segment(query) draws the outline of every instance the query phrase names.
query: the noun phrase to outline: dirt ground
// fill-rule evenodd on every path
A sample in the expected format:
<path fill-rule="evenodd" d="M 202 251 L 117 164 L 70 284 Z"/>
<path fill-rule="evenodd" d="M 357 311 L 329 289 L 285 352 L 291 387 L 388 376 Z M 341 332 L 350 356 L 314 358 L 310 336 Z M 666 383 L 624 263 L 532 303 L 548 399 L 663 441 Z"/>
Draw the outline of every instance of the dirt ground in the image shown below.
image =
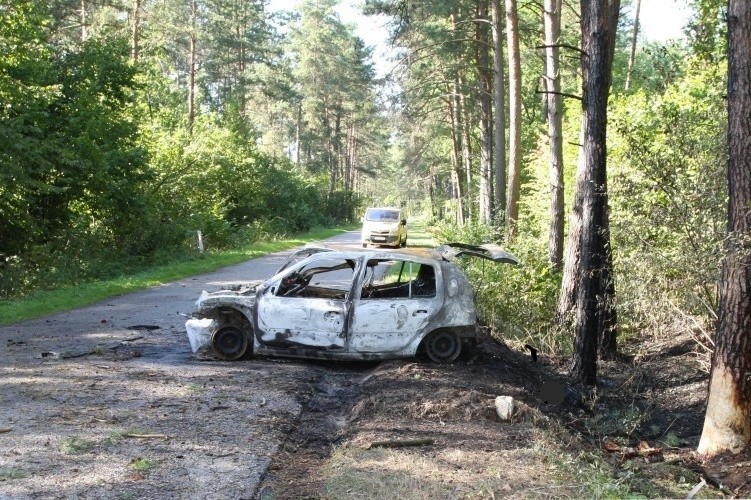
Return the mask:
<path fill-rule="evenodd" d="M 518 352 L 488 338 L 468 360 L 450 366 L 403 360 L 382 363 L 369 370 L 339 367 L 314 388 L 298 420 L 270 464 L 258 494 L 259 498 L 480 498 L 513 497 L 521 498 L 644 497 L 747 498 L 751 496 L 751 453 L 721 457 L 705 464 L 694 452 L 701 432 L 707 377 L 693 348 L 693 341 L 687 337 L 640 348 L 640 355 L 601 365 L 600 386 L 592 391 L 566 384 L 566 361 L 540 355 L 535 363 L 527 352 Z M 499 395 L 513 396 L 518 409 L 511 421 L 501 422 L 494 409 L 494 399 Z M 394 481 L 393 476 L 409 477 Z"/>
<path fill-rule="evenodd" d="M 436 365 L 417 359 L 351 364 L 275 359 L 245 359 L 231 364 L 191 354 L 182 323 L 202 284 L 187 280 L 140 295 L 111 300 L 92 308 L 0 329 L 0 499 L 55 498 L 405 498 L 561 498 L 646 496 L 651 497 L 751 497 L 751 451 L 705 463 L 694 452 L 701 431 L 707 378 L 689 335 L 625 347 L 623 360 L 601 364 L 597 389 L 576 388 L 566 382 L 567 361 L 539 353 L 535 362 L 526 350 L 511 348 L 486 336 L 477 349 L 453 365 Z M 513 396 L 517 409 L 511 421 L 500 421 L 493 406 L 497 396 Z M 237 275 L 237 269 L 228 269 L 224 278 L 212 277 L 219 287 Z"/>

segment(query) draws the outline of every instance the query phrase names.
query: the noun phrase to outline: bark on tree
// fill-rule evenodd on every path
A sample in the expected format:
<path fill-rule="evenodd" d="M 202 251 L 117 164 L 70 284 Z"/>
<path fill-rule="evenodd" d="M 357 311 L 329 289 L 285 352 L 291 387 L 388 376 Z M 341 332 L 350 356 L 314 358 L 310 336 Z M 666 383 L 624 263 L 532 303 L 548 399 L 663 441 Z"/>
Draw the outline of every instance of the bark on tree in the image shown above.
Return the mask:
<path fill-rule="evenodd" d="M 577 176 L 577 188 L 567 255 L 579 263 L 575 266 L 565 265 L 564 283 L 573 284 L 575 306 L 573 312 L 575 334 L 572 376 L 583 383 L 592 385 L 596 382 L 598 339 L 603 336 L 602 328 L 615 328 L 615 290 L 612 282 L 609 230 L 606 160 L 607 110 L 618 12 L 620 0 L 580 0 L 581 13 L 583 88 L 582 148 L 580 154 Z M 563 317 L 569 317 L 569 311 L 559 311 Z"/>
<path fill-rule="evenodd" d="M 509 55 L 509 169 L 507 211 L 507 232 L 509 239 L 514 239 L 518 217 L 518 206 L 520 198 L 521 169 L 521 68 L 519 46 L 518 19 L 517 4 L 516 0 L 506 0 L 506 15 L 507 43 Z"/>
<path fill-rule="evenodd" d="M 302 115 L 302 104 L 300 101 L 297 105 L 296 121 L 295 126 L 295 146 L 294 161 L 296 166 L 300 167 L 301 151 L 302 144 L 301 141 Z"/>
<path fill-rule="evenodd" d="M 462 165 L 465 181 L 465 187 L 463 199 L 468 201 L 463 204 L 465 215 L 465 222 L 471 221 L 473 216 L 471 186 L 472 188 L 473 168 L 472 155 L 471 126 L 473 114 L 466 103 L 467 99 L 464 90 L 466 87 L 464 79 L 460 74 L 458 88 L 461 90 L 458 95 L 459 99 L 457 116 L 461 125 L 462 131 L 461 145 L 462 147 Z"/>
<path fill-rule="evenodd" d="M 448 103 L 448 112 L 451 123 L 452 149 L 452 184 L 454 195 L 456 202 L 456 223 L 462 226 L 465 222 L 463 200 L 463 189 L 461 179 L 461 126 L 458 115 L 459 104 L 458 91 L 458 78 L 455 79 L 451 87 L 450 97 Z"/>
<path fill-rule="evenodd" d="M 191 0 L 191 14 L 190 19 L 191 25 L 189 37 L 189 59 L 188 92 L 188 128 L 191 134 L 195 118 L 195 99 L 197 56 L 197 17 L 198 9 L 196 0 Z"/>
<path fill-rule="evenodd" d="M 545 0 L 544 13 L 544 27 L 546 52 L 545 57 L 545 74 L 546 106 L 550 152 L 550 187 L 551 193 L 550 216 L 549 245 L 548 249 L 550 265 L 555 269 L 560 269 L 563 257 L 564 225 L 564 191 L 563 168 L 562 116 L 561 103 L 561 84 L 559 70 L 559 49 L 561 25 L 561 0 Z"/>
<path fill-rule="evenodd" d="M 88 4 L 87 0 L 80 0 L 80 8 L 81 30 L 81 42 L 85 42 L 88 38 Z"/>
<path fill-rule="evenodd" d="M 141 0 L 133 0 L 133 28 L 131 44 L 131 57 L 132 61 L 137 62 L 139 57 L 140 48 L 139 41 L 141 25 L 140 25 L 141 17 L 140 19 L 141 9 Z"/>
<path fill-rule="evenodd" d="M 480 0 L 477 5 L 476 42 L 480 103 L 480 163 L 479 196 L 479 221 L 487 225 L 491 224 L 492 212 L 492 181 L 491 176 L 493 124 L 492 114 L 491 77 L 489 57 L 489 48 L 486 19 L 488 14 L 486 0 Z"/>
<path fill-rule="evenodd" d="M 634 23 L 631 42 L 630 56 L 629 57 L 627 71 L 624 88 L 628 91 L 630 87 L 631 76 L 635 59 L 635 54 L 640 24 L 640 8 L 641 0 L 636 0 Z"/>
<path fill-rule="evenodd" d="M 710 456 L 725 451 L 738 452 L 751 443 L 751 116 L 748 111 L 751 104 L 751 5 L 745 0 L 729 0 L 727 17 L 729 39 L 728 62 L 728 189 L 729 193 L 728 214 L 728 235 L 725 246 L 726 253 L 722 276 L 717 328 L 704 426 L 698 448 L 699 452 Z"/>
<path fill-rule="evenodd" d="M 505 109 L 503 55 L 501 17 L 501 0 L 492 0 L 491 7 L 491 20 L 493 47 L 493 69 L 494 133 L 493 176 L 494 182 L 492 216 L 494 220 L 500 220 L 499 213 L 505 209 L 506 201 L 506 174 Z"/>

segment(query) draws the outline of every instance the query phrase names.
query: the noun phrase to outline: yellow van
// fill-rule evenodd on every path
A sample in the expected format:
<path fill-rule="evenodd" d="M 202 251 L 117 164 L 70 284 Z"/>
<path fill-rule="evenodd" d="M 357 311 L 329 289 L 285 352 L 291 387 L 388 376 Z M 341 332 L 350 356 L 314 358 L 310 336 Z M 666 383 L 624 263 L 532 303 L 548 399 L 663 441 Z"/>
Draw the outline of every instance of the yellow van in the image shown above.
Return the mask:
<path fill-rule="evenodd" d="M 361 236 L 361 242 L 363 247 L 367 247 L 369 244 L 382 246 L 405 247 L 407 243 L 407 235 L 406 218 L 401 209 L 390 207 L 374 207 L 367 209 L 363 219 L 363 224 Z"/>

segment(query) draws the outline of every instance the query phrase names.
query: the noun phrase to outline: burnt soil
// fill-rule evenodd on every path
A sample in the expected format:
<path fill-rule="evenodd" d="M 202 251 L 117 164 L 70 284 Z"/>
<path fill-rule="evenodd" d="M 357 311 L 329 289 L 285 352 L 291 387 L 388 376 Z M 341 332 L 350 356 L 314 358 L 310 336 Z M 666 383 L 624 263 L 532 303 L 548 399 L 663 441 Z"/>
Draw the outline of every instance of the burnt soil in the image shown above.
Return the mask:
<path fill-rule="evenodd" d="M 694 488 L 696 497 L 751 498 L 751 449 L 739 455 L 724 455 L 706 463 L 695 452 L 702 429 L 707 382 L 706 359 L 696 352 L 694 341 L 687 335 L 659 342 L 626 347 L 625 351 L 638 347 L 638 354 L 600 363 L 598 388 L 577 387 L 567 378 L 568 360 L 539 354 L 534 362 L 529 352 L 512 349 L 486 336 L 471 355 L 452 365 L 438 365 L 419 360 L 397 360 L 368 365 L 323 364 L 308 388 L 300 418 L 285 431 L 287 435 L 261 481 L 257 498 L 330 498 L 327 489 L 328 462 L 334 448 L 345 446 L 366 449 L 381 445 L 417 444 L 409 449 L 417 461 L 420 456 L 435 456 L 444 448 L 489 455 L 526 444 L 536 428 L 546 428 L 550 439 L 563 439 L 562 448 L 571 455 L 597 456 L 616 479 L 623 476 L 626 467 L 630 472 L 629 492 L 650 497 L 685 497 L 697 480 L 707 484 Z M 550 496 L 534 488 L 534 481 L 522 481 L 497 492 L 502 496 L 526 497 Z M 516 399 L 517 411 L 510 422 L 500 422 L 494 407 L 494 399 L 501 394 Z M 554 496 L 575 498 L 600 495 L 562 488 Z M 527 464 L 526 478 L 537 477 L 543 464 Z M 677 489 L 664 482 L 666 469 L 672 482 L 692 481 Z M 454 498 L 473 497 L 459 492 Z"/>

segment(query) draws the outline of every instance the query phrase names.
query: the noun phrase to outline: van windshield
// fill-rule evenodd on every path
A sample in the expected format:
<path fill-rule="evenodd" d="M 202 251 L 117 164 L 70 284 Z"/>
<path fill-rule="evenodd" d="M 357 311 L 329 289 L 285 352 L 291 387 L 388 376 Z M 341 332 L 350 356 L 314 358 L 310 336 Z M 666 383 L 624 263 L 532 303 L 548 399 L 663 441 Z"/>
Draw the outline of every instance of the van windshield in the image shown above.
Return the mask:
<path fill-rule="evenodd" d="M 366 213 L 365 220 L 369 221 L 373 221 L 394 222 L 399 221 L 399 210 L 370 209 L 368 209 Z"/>

